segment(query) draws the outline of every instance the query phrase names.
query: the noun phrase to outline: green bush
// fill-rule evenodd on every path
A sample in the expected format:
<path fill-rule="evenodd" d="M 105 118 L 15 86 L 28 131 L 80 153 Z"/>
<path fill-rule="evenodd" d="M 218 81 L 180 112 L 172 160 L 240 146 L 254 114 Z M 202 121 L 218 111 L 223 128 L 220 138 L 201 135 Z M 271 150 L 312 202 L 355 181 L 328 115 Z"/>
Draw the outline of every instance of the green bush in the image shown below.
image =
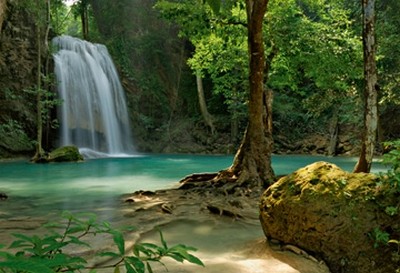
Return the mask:
<path fill-rule="evenodd" d="M 390 167 L 388 171 L 383 176 L 383 180 L 384 182 L 388 182 L 393 189 L 398 192 L 400 192 L 400 140 L 394 140 L 396 141 L 386 142 L 384 143 L 385 149 L 390 149 L 390 151 L 383 156 L 383 162 L 384 164 L 389 166 Z"/>
<path fill-rule="evenodd" d="M 127 273 L 143 273 L 147 272 L 152 273 L 153 271 L 150 263 L 155 262 L 162 263 L 161 259 L 165 257 L 169 257 L 179 262 L 187 261 L 198 265 L 205 266 L 200 260 L 188 252 L 197 250 L 192 247 L 180 244 L 170 247 L 169 248 L 160 231 L 161 245 L 146 243 L 141 243 L 135 244 L 132 250 L 127 252 L 123 232 L 131 230 L 131 228 L 120 230 L 112 228 L 108 222 L 98 223 L 95 216 L 90 214 L 82 216 L 79 218 L 65 211 L 62 216 L 66 221 L 59 223 L 46 225 L 46 227 L 51 233 L 42 237 L 36 235 L 30 236 L 22 234 L 12 234 L 16 238 L 6 250 L 4 245 L 1 245 L 0 258 L 0 272 L 7 273 L 42 273 L 65 272 L 81 272 L 84 270 L 93 272 L 97 269 L 103 268 L 112 268 L 115 273 L 119 273 L 121 267 L 124 267 Z M 96 267 L 89 267 L 85 258 L 70 254 L 65 251 L 67 246 L 82 246 L 89 247 L 91 245 L 81 240 L 86 236 L 90 235 L 102 234 L 106 234 L 111 236 L 117 248 L 116 251 L 101 252 L 96 255 L 112 258 L 113 263 L 108 265 L 103 265 Z M 61 233 L 56 230 L 62 230 Z"/>

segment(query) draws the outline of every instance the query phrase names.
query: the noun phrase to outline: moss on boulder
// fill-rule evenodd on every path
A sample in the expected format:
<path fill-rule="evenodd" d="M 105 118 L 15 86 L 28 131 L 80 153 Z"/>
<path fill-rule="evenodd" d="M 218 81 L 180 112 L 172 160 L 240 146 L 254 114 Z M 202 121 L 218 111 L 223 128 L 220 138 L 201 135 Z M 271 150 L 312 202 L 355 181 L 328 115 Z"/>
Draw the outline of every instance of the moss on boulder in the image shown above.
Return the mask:
<path fill-rule="evenodd" d="M 79 149 L 75 146 L 64 146 L 59 148 L 58 148 L 51 152 L 48 156 L 47 161 L 50 162 L 71 162 L 82 161 L 84 160 L 83 156 L 79 153 Z"/>
<path fill-rule="evenodd" d="M 399 239 L 400 218 L 398 213 L 390 215 L 384 211 L 391 204 L 399 205 L 398 196 L 379 182 L 379 177 L 373 174 L 356 173 L 348 173 L 333 164 L 322 162 L 316 162 L 284 177 L 267 189 L 262 196 L 260 206 L 260 218 L 264 232 L 267 237 L 300 247 L 325 261 L 333 273 L 357 273 L 366 272 L 373 273 L 394 272 L 398 266 L 392 255 L 397 253 L 397 248 L 389 246 L 379 240 L 377 236 L 384 234 L 393 239 Z"/>

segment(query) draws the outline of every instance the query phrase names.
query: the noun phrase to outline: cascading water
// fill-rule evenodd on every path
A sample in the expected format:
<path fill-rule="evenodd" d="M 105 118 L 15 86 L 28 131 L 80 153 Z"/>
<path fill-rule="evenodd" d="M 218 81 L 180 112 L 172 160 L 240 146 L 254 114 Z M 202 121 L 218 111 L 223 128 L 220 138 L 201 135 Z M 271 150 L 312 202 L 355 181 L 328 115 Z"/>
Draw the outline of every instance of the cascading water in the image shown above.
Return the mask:
<path fill-rule="evenodd" d="M 114 65 L 105 46 L 92 43 L 68 36 L 60 36 L 53 39 L 53 43 L 59 51 L 54 55 L 55 71 L 59 96 L 62 102 L 59 108 L 60 124 L 60 145 L 77 145 L 82 153 L 86 158 L 129 155 L 134 153 L 124 92 Z"/>

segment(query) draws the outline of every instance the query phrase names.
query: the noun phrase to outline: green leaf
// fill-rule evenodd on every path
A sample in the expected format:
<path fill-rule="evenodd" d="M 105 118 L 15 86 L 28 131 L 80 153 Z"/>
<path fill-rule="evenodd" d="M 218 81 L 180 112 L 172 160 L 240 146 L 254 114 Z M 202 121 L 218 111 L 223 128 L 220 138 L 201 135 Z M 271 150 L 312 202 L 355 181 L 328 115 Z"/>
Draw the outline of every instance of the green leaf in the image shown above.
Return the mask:
<path fill-rule="evenodd" d="M 82 241 L 77 237 L 73 236 L 69 236 L 67 237 L 71 240 L 68 241 L 68 244 L 72 244 L 81 245 L 85 246 L 90 247 L 90 244 L 87 243 Z"/>
<path fill-rule="evenodd" d="M 73 268 L 77 269 L 85 267 L 84 266 L 87 262 L 86 260 L 80 257 L 71 257 L 68 255 L 61 253 L 57 253 L 50 258 L 44 257 L 33 257 L 30 259 L 37 261 L 46 266 L 49 268 L 55 269 L 64 268 Z"/>
<path fill-rule="evenodd" d="M 183 259 L 191 263 L 196 264 L 202 266 L 204 266 L 203 262 L 200 259 L 193 255 L 188 252 L 189 251 L 194 251 L 198 250 L 196 248 L 179 244 L 169 249 L 167 255 L 165 256 L 168 256 L 178 261 L 182 261 L 180 260 Z"/>
<path fill-rule="evenodd" d="M 10 248 L 17 248 L 29 246 L 32 246 L 32 243 L 22 240 L 15 240 L 17 241 L 13 241 L 9 247 Z"/>
<path fill-rule="evenodd" d="M 176 261 L 183 263 L 185 259 L 182 256 L 182 255 L 175 253 L 168 253 L 165 255 L 175 260 Z"/>
<path fill-rule="evenodd" d="M 167 252 L 167 249 L 151 243 L 142 243 L 137 246 L 140 251 L 149 256 L 149 255 L 153 254 L 155 255 L 157 254 L 162 256 L 163 255 Z"/>
<path fill-rule="evenodd" d="M 54 271 L 49 268 L 41 263 L 30 259 L 28 260 L 15 257 L 14 259 L 1 262 L 0 263 L 0 268 L 8 268 L 16 272 L 20 272 L 39 273 L 54 273 Z"/>
<path fill-rule="evenodd" d="M 151 266 L 149 262 L 146 262 L 146 266 L 149 273 L 153 273 L 152 267 Z"/>
<path fill-rule="evenodd" d="M 28 242 L 33 243 L 33 237 L 30 237 L 23 234 L 17 233 L 13 233 L 12 235 L 17 238 L 22 239 L 20 240 Z"/>
<path fill-rule="evenodd" d="M 118 248 L 119 251 L 121 255 L 124 255 L 125 253 L 125 241 L 122 233 L 118 231 L 114 230 L 113 232 L 112 230 L 113 238 L 113 239 Z"/>
<path fill-rule="evenodd" d="M 170 248 L 169 251 L 185 252 L 187 253 L 189 251 L 196 251 L 198 250 L 194 247 L 188 246 L 181 244 L 177 244 L 179 245 L 176 245 Z"/>
<path fill-rule="evenodd" d="M 142 272 L 137 272 L 131 264 L 126 261 L 125 260 L 124 266 L 125 264 L 126 272 L 129 273 L 140 273 Z"/>
<path fill-rule="evenodd" d="M 139 273 L 144 273 L 145 271 L 145 265 L 142 260 L 137 257 L 131 256 L 125 258 L 125 263 L 128 263 L 133 266 L 134 269 Z"/>
<path fill-rule="evenodd" d="M 113 252 L 101 252 L 96 254 L 96 255 L 103 257 L 108 256 L 106 257 L 118 258 L 122 256 L 118 254 Z"/>
<path fill-rule="evenodd" d="M 135 256 L 139 257 L 140 255 L 140 253 L 142 253 L 148 257 L 150 257 L 156 255 L 157 255 L 158 251 L 157 252 L 151 249 L 145 247 L 141 244 L 135 244 L 133 248 L 133 252 Z"/>
<path fill-rule="evenodd" d="M 198 258 L 195 256 L 191 254 L 189 254 L 187 260 L 188 262 L 198 265 L 205 267 L 204 263 Z"/>
<path fill-rule="evenodd" d="M 78 225 L 80 226 L 70 227 L 66 232 L 66 234 L 71 234 L 83 232 L 87 230 L 87 227 L 82 225 Z"/>
<path fill-rule="evenodd" d="M 69 244 L 66 242 L 56 242 L 56 241 L 52 243 L 49 243 L 47 247 L 43 247 L 42 251 L 45 253 L 53 252 L 57 252 L 56 251 L 61 249 L 65 246 Z"/>
<path fill-rule="evenodd" d="M 160 239 L 162 244 L 164 248 L 164 249 L 168 249 L 167 243 L 166 242 L 160 229 L 159 233 L 160 235 Z"/>

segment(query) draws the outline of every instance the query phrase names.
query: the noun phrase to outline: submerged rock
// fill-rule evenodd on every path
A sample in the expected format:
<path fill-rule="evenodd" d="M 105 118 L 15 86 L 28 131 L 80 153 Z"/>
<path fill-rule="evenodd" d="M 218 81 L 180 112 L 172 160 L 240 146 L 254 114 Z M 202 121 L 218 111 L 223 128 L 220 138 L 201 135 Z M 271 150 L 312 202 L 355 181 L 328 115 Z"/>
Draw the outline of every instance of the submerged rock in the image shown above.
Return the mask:
<path fill-rule="evenodd" d="M 262 196 L 260 206 L 260 220 L 266 237 L 278 240 L 286 244 L 295 245 L 324 260 L 333 273 L 355 273 L 368 272 L 372 273 L 385 272 L 395 272 L 397 265 L 392 259 L 393 249 L 379 239 L 379 234 L 386 234 L 392 236 L 398 236 L 400 218 L 398 214 L 390 216 L 385 211 L 385 207 L 391 202 L 386 202 L 388 198 L 392 201 L 397 199 L 387 196 L 376 174 L 348 173 L 342 170 L 335 165 L 324 162 L 317 162 L 284 177 L 267 189 Z"/>
<path fill-rule="evenodd" d="M 0 192 L 0 200 L 7 200 L 8 199 L 8 195 L 6 193 Z"/>
<path fill-rule="evenodd" d="M 84 160 L 83 156 L 79 153 L 79 149 L 75 146 L 65 146 L 58 148 L 51 152 L 48 156 L 47 162 L 73 162 L 82 161 Z"/>

